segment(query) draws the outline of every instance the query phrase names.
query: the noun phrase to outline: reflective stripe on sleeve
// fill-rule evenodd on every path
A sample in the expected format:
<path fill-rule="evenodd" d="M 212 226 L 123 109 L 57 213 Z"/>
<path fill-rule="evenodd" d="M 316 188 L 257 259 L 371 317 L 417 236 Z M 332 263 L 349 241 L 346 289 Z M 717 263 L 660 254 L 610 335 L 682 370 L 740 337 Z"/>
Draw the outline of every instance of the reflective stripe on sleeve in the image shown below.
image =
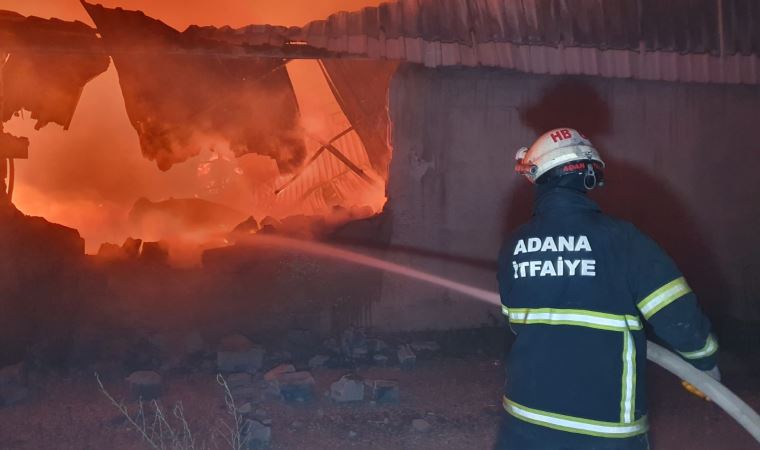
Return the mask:
<path fill-rule="evenodd" d="M 503 402 L 504 409 L 513 416 L 524 421 L 558 430 L 595 436 L 610 438 L 624 438 L 644 433 L 648 430 L 646 415 L 633 423 L 622 423 L 598 421 L 542 411 L 526 407 L 504 397 Z"/>
<path fill-rule="evenodd" d="M 642 324 L 638 317 L 630 315 L 619 315 L 583 310 L 543 308 L 531 309 L 509 308 L 510 323 L 519 324 L 573 325 L 613 331 L 619 331 L 638 330 L 642 329 Z"/>
<path fill-rule="evenodd" d="M 710 356 L 717 352 L 718 348 L 718 344 L 717 341 L 711 333 L 707 338 L 705 345 L 699 350 L 694 351 L 690 352 L 679 352 L 684 358 L 691 359 L 698 359 Z"/>
<path fill-rule="evenodd" d="M 637 305 L 645 319 L 649 319 L 659 311 L 674 301 L 691 292 L 691 289 L 683 277 L 681 277 L 670 282 L 659 288 L 641 301 Z"/>
<path fill-rule="evenodd" d="M 636 353 L 635 344 L 632 335 L 628 330 L 623 333 L 623 352 L 622 359 L 623 367 L 621 405 L 620 421 L 623 423 L 632 423 L 634 419 L 636 388 Z"/>
<path fill-rule="evenodd" d="M 502 312 L 505 316 L 509 317 L 509 310 L 506 305 L 502 305 Z"/>

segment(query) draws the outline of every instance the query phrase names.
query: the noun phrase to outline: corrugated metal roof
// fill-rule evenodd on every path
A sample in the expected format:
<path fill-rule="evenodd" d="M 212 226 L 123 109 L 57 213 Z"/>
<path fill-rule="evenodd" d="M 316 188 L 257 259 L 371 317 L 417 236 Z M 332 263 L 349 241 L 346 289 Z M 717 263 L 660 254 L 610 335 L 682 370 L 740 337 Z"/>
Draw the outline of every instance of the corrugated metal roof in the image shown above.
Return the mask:
<path fill-rule="evenodd" d="M 409 61 L 432 67 L 457 65 L 500 67 L 534 73 L 563 74 L 582 74 L 660 80 L 696 82 L 760 83 L 758 56 L 760 52 L 760 0 L 400 0 L 350 13 L 342 12 L 306 25 L 297 33 L 289 29 L 290 37 L 333 52 Z"/>
<path fill-rule="evenodd" d="M 447 66 L 480 66 L 506 68 L 532 73 L 579 74 L 656 80 L 760 84 L 760 0 L 399 0 L 351 12 L 338 12 L 325 19 L 312 22 L 301 28 L 287 28 L 256 25 L 240 29 L 203 27 L 188 29 L 184 34 L 194 34 L 203 39 L 234 43 L 246 47 L 261 45 L 273 46 L 305 43 L 311 48 L 327 51 L 326 56 L 349 56 L 407 61 L 432 67 Z"/>

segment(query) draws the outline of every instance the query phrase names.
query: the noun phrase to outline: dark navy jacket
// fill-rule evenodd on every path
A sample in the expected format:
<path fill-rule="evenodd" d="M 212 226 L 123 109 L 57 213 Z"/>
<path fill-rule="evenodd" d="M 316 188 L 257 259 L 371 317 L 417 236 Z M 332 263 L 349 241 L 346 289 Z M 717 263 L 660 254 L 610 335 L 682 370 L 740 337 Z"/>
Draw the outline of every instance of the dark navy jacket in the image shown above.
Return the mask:
<path fill-rule="evenodd" d="M 647 430 L 645 386 L 646 339 L 642 324 L 647 320 L 659 338 L 699 369 L 706 370 L 714 367 L 717 343 L 710 333 L 710 324 L 697 305 L 696 299 L 674 263 L 658 245 L 630 224 L 604 215 L 595 203 L 582 193 L 568 188 L 557 187 L 539 195 L 532 220 L 520 228 L 500 251 L 498 276 L 503 307 L 516 338 L 507 360 L 504 405 L 516 423 L 552 429 L 553 435 L 593 436 L 599 438 L 623 439 L 644 434 Z"/>

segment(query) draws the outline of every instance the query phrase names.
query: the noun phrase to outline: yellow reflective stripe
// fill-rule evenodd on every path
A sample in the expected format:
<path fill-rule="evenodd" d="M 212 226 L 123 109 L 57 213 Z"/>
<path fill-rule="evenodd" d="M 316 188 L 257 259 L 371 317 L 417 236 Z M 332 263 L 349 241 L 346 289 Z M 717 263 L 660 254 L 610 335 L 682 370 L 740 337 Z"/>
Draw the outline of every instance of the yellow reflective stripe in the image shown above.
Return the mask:
<path fill-rule="evenodd" d="M 534 424 L 558 430 L 595 436 L 610 438 L 623 438 L 645 433 L 648 429 L 646 415 L 638 420 L 631 423 L 622 423 L 598 421 L 548 412 L 526 407 L 504 397 L 503 402 L 504 409 L 514 417 Z"/>
<path fill-rule="evenodd" d="M 621 384 L 622 388 L 620 420 L 623 423 L 632 423 L 634 418 L 636 387 L 636 350 L 632 335 L 628 330 L 623 333 L 623 350 L 622 361 L 623 365 L 622 380 Z"/>
<path fill-rule="evenodd" d="M 691 292 L 690 288 L 683 277 L 681 277 L 670 282 L 659 288 L 638 303 L 637 305 L 643 316 L 648 320 L 659 311 L 677 299 Z"/>
<path fill-rule="evenodd" d="M 642 324 L 638 317 L 630 315 L 618 315 L 585 310 L 544 308 L 531 309 L 525 308 L 509 308 L 509 314 L 510 322 L 518 324 L 536 324 L 580 326 L 613 331 L 619 331 L 638 330 L 642 329 Z"/>
<path fill-rule="evenodd" d="M 504 305 L 502 305 L 502 313 L 506 316 L 508 317 L 509 315 L 509 309 Z"/>
<path fill-rule="evenodd" d="M 690 352 L 679 352 L 684 358 L 691 359 L 697 359 L 707 357 L 712 355 L 718 351 L 718 345 L 717 341 L 711 333 L 707 338 L 705 345 L 699 350 L 694 351 Z"/>

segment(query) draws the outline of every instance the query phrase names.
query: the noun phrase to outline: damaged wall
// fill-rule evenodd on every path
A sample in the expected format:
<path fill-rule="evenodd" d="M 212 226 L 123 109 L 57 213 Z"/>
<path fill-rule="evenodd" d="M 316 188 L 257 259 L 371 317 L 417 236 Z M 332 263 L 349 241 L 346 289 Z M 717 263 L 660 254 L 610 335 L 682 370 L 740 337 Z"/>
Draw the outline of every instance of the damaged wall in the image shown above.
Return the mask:
<path fill-rule="evenodd" d="M 758 145 L 751 139 L 760 105 L 760 91 L 753 87 L 666 83 L 584 77 L 566 78 L 472 69 L 426 69 L 405 65 L 397 74 L 391 86 L 390 103 L 394 154 L 390 169 L 388 219 L 392 222 L 391 251 L 393 261 L 421 265 L 420 254 L 435 254 L 423 268 L 482 287 L 496 290 L 495 261 L 504 233 L 530 217 L 531 187 L 512 172 L 515 149 L 530 144 L 541 131 L 560 124 L 579 127 L 589 134 L 608 162 L 608 186 L 593 195 L 607 212 L 630 221 L 659 241 L 682 268 L 706 310 L 723 324 L 760 320 L 760 267 L 754 257 L 760 247 L 760 237 L 755 232 L 760 222 L 760 211 L 752 197 L 760 188 L 754 169 L 760 157 Z M 373 325 L 391 329 L 468 327 L 491 321 L 498 312 L 456 295 L 391 276 L 384 276 L 381 300 L 373 305 Z"/>

